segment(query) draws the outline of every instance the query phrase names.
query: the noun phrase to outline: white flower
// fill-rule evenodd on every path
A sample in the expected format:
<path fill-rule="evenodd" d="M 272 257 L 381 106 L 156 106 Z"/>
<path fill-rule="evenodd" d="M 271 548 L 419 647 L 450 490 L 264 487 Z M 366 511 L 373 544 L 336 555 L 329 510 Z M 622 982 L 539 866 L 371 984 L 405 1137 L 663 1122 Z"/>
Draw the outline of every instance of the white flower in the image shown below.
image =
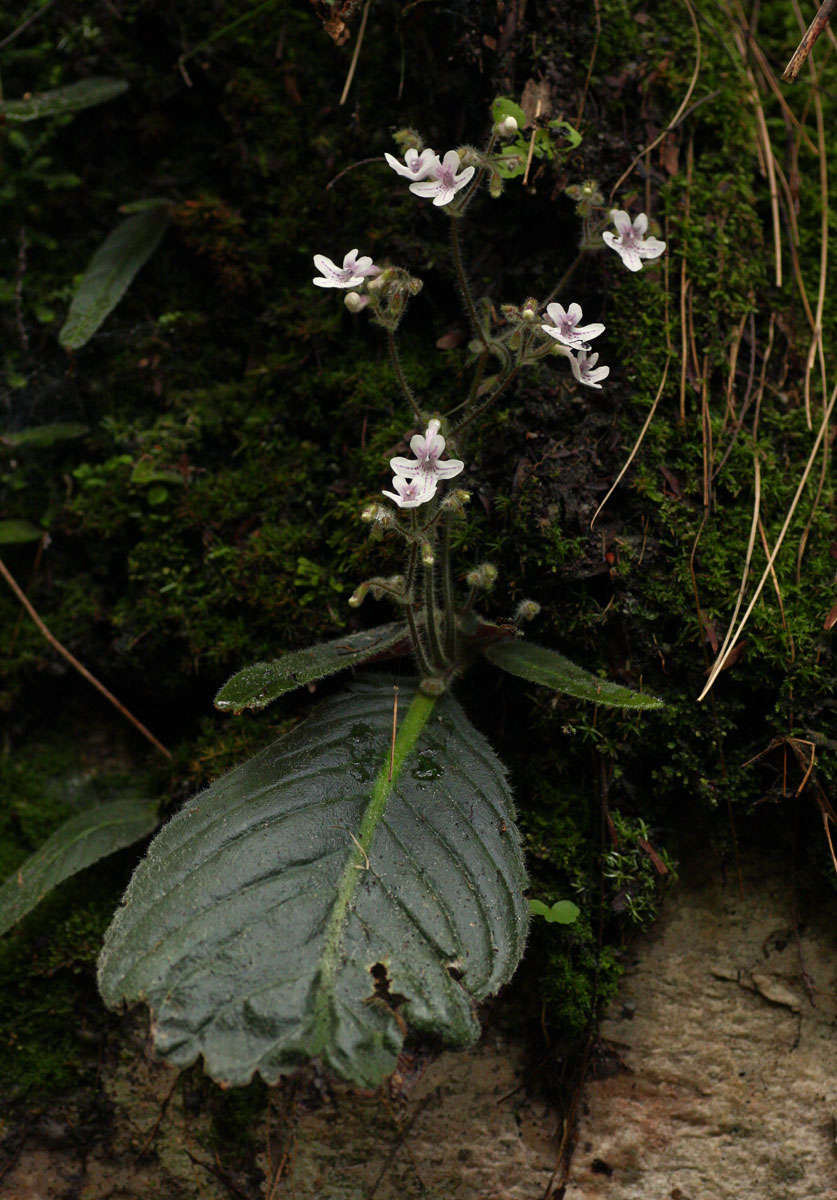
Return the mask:
<path fill-rule="evenodd" d="M 570 363 L 572 372 L 577 381 L 584 385 L 601 389 L 601 385 L 599 381 L 606 378 L 610 372 L 610 366 L 595 367 L 599 357 L 598 353 L 589 354 L 586 350 L 581 349 L 576 356 L 570 356 Z"/>
<path fill-rule="evenodd" d="M 458 174 L 460 163 L 459 154 L 454 150 L 449 150 L 441 161 L 437 158 L 429 181 L 413 183 L 409 189 L 412 193 L 421 197 L 432 198 L 435 206 L 447 205 L 453 198 L 455 194 L 467 184 L 475 173 L 475 168 L 471 165 Z"/>
<path fill-rule="evenodd" d="M 495 126 L 495 131 L 499 137 L 512 137 L 518 130 L 518 123 L 515 117 L 509 115 L 498 122 Z"/>
<path fill-rule="evenodd" d="M 666 243 L 654 237 L 644 237 L 648 227 L 648 216 L 644 213 L 640 213 L 632 224 L 629 214 L 622 210 L 611 210 L 610 217 L 617 229 L 619 237 L 608 231 L 603 231 L 602 236 L 606 244 L 617 252 L 628 269 L 634 272 L 641 270 L 643 259 L 654 259 L 660 256 L 666 248 Z"/>
<path fill-rule="evenodd" d="M 416 149 L 412 148 L 407 150 L 404 157 L 406 165 L 399 162 L 393 155 L 386 152 L 384 156 L 389 166 L 400 175 L 411 178 L 414 182 L 425 179 L 439 167 L 439 159 L 431 148 L 425 148 L 420 155 Z"/>
<path fill-rule="evenodd" d="M 605 329 L 605 324 L 595 323 L 585 326 L 579 325 L 582 315 L 582 308 L 576 303 L 571 303 L 566 312 L 561 304 L 551 303 L 547 305 L 546 314 L 552 325 L 541 325 L 541 329 L 559 342 L 575 350 L 587 350 L 589 340 L 600 335 Z"/>
<path fill-rule="evenodd" d="M 408 477 L 424 477 L 433 481 L 434 489 L 438 480 L 451 478 L 459 474 L 465 466 L 462 461 L 454 459 L 439 461 L 445 447 L 445 439 L 439 435 L 440 421 L 435 418 L 428 423 L 425 435 L 414 435 L 409 443 L 416 460 L 412 461 L 402 457 L 396 457 L 390 460 L 390 467 L 397 476 Z"/>
<path fill-rule="evenodd" d="M 352 249 L 345 255 L 342 268 L 323 255 L 314 255 L 313 260 L 316 268 L 321 272 L 321 276 L 313 279 L 314 284 L 321 287 L 354 288 L 362 284 L 365 278 L 379 274 L 381 269 L 376 267 L 369 256 L 357 257 L 358 249 Z"/>
<path fill-rule="evenodd" d="M 432 499 L 435 494 L 437 487 L 436 479 L 430 475 L 424 473 L 410 480 L 400 475 L 395 475 L 393 482 L 395 493 L 383 490 L 382 494 L 392 500 L 401 508 L 409 508 L 416 507 Z"/>

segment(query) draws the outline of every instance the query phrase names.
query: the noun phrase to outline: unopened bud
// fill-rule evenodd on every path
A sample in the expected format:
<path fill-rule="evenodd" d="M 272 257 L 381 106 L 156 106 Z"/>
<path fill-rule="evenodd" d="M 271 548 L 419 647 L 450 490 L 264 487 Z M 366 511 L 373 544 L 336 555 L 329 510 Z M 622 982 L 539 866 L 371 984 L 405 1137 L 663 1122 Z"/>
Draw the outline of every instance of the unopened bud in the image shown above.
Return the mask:
<path fill-rule="evenodd" d="M 349 291 L 344 298 L 344 303 L 347 309 L 352 313 L 357 313 L 367 306 L 370 298 L 355 291 Z"/>
<path fill-rule="evenodd" d="M 472 165 L 478 165 L 481 161 L 481 156 L 477 150 L 473 147 L 465 145 L 458 148 L 457 151 L 460 161 L 461 167 L 466 167 Z"/>
<path fill-rule="evenodd" d="M 442 696 L 447 689 L 447 685 L 444 680 L 436 677 L 423 678 L 419 686 L 419 690 L 425 695 L 432 698 L 437 698 Z"/>
<path fill-rule="evenodd" d="M 367 278 L 366 284 L 369 291 L 380 291 L 388 284 L 392 276 L 392 268 L 385 268 L 380 274 L 372 278 Z"/>
<path fill-rule="evenodd" d="M 454 489 L 445 496 L 440 505 L 441 510 L 455 514 L 461 513 L 464 509 L 465 505 L 470 502 L 471 496 L 469 492 L 463 489 Z"/>
<path fill-rule="evenodd" d="M 362 603 L 369 591 L 370 585 L 368 582 L 364 582 L 356 588 L 350 597 L 348 603 L 350 607 L 359 607 Z"/>
<path fill-rule="evenodd" d="M 503 189 L 503 179 L 498 175 L 492 174 L 489 183 L 489 193 L 492 199 L 497 199 L 502 195 Z"/>
<path fill-rule="evenodd" d="M 512 137 L 518 130 L 518 123 L 515 117 L 509 115 L 495 124 L 495 131 L 498 136 L 503 137 Z"/>
<path fill-rule="evenodd" d="M 423 541 L 421 544 L 421 556 L 422 562 L 425 566 L 430 567 L 434 565 L 435 561 L 435 556 L 432 547 L 429 542 Z"/>
<path fill-rule="evenodd" d="M 538 315 L 536 309 L 526 306 L 521 311 L 521 316 L 524 321 L 529 322 L 533 322 L 536 320 Z"/>
<path fill-rule="evenodd" d="M 490 591 L 493 587 L 498 576 L 497 568 L 491 563 L 485 562 L 470 571 L 466 576 L 466 581 L 470 587 L 485 591 Z"/>
<path fill-rule="evenodd" d="M 523 621 L 531 621 L 541 612 L 541 606 L 538 602 L 526 599 L 520 602 L 515 613 L 514 618 L 516 625 Z"/>
<path fill-rule="evenodd" d="M 423 140 L 417 131 L 409 127 L 396 131 L 394 135 L 394 141 L 404 156 L 408 149 L 414 149 L 420 154 L 423 148 Z"/>

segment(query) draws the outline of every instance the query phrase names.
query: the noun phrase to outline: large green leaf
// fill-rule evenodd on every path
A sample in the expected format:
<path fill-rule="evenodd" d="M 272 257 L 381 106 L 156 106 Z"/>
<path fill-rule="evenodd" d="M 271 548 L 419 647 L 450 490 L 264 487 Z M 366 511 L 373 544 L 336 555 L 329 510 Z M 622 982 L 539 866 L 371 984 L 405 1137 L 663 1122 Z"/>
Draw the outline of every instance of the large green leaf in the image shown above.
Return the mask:
<path fill-rule="evenodd" d="M 101 859 L 148 835 L 157 824 L 157 803 L 146 800 L 124 799 L 96 807 L 71 818 L 58 828 L 39 850 L 21 865 L 18 869 L 0 888 L 0 934 L 4 933 L 32 909 L 61 882 Z"/>
<path fill-rule="evenodd" d="M 483 653 L 495 665 L 512 674 L 574 697 L 600 704 L 624 708 L 658 708 L 662 706 L 662 700 L 648 694 L 635 692 L 628 688 L 597 677 L 556 652 L 520 639 L 492 643 Z"/>
<path fill-rule="evenodd" d="M 289 652 L 277 660 L 252 664 L 235 674 L 217 693 L 214 703 L 218 709 L 240 712 L 247 708 L 262 709 L 283 694 L 349 667 L 361 664 L 389 650 L 408 638 L 408 627 L 399 621 L 297 651 Z"/>
<path fill-rule="evenodd" d="M 44 533 L 43 529 L 24 519 L 9 518 L 0 520 L 0 545 L 17 544 L 40 540 Z"/>
<path fill-rule="evenodd" d="M 128 217 L 112 231 L 93 256 L 73 298 L 67 318 L 59 334 L 59 343 L 67 349 L 76 350 L 88 341 L 119 302 L 135 276 L 156 249 L 170 222 L 170 201 L 160 200 L 155 206 Z"/>
<path fill-rule="evenodd" d="M 11 122 L 23 123 L 50 116 L 74 112 L 103 103 L 123 93 L 129 86 L 128 81 L 107 77 L 92 77 L 63 87 L 31 95 L 22 99 L 0 102 L 0 114 Z"/>
<path fill-rule="evenodd" d="M 15 449 L 23 447 L 41 447 L 53 445 L 57 442 L 81 436 L 88 432 L 88 426 L 74 422 L 60 422 L 25 428 L 14 432 L 0 434 L 0 443 Z"/>
<path fill-rule="evenodd" d="M 98 979 L 107 1004 L 148 1002 L 156 1051 L 174 1065 L 185 1066 L 203 1054 L 206 1071 L 219 1082 L 245 1085 L 257 1071 L 269 1083 L 314 1056 L 343 1078 L 371 1087 L 394 1070 L 406 1023 L 461 1047 L 478 1037 L 473 1003 L 494 992 L 512 975 L 522 952 L 527 924 L 524 870 L 505 769 L 453 699 L 430 700 L 417 691 L 399 728 L 390 783 L 393 680 L 357 680 L 289 734 L 194 798 L 159 834 L 137 870 L 105 939 Z M 401 713 L 413 690 L 402 685 Z"/>

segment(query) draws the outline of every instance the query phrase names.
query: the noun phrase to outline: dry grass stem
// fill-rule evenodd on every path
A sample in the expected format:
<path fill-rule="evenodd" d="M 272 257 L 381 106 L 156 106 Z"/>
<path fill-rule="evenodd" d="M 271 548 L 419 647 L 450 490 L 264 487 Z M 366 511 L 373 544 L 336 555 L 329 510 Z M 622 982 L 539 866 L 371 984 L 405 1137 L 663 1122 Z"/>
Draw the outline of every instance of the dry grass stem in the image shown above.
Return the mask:
<path fill-rule="evenodd" d="M 768 559 L 768 563 L 744 615 L 734 631 L 732 626 L 725 643 L 734 644 L 740 636 L 761 594 L 794 516 L 806 484 L 826 434 L 837 397 L 837 387 L 835 387 L 825 408 L 818 432 L 793 498 L 785 517 L 783 524 L 773 549 Z M 723 654 L 719 654 L 708 681 L 697 700 L 702 701 L 709 692 L 723 667 L 726 654 L 724 649 Z"/>
<path fill-rule="evenodd" d="M 626 473 L 637 453 L 653 418 L 665 387 L 671 356 L 670 354 L 666 359 L 662 376 L 655 398 L 636 441 L 617 477 L 598 507 L 590 523 L 591 530 L 599 515 Z"/>
<path fill-rule="evenodd" d="M 122 705 L 120 701 L 68 651 L 49 630 L 2 560 L 0 558 L 0 574 L 23 606 L 42 635 L 74 669 L 90 683 L 161 753 L 170 760 L 173 756 L 134 715 Z"/>
<path fill-rule="evenodd" d="M 618 190 L 644 156 L 654 150 L 660 143 L 677 125 L 688 106 L 699 77 L 702 55 L 702 44 L 700 31 L 696 15 L 691 0 L 684 0 L 695 35 L 695 64 L 690 82 L 684 97 L 673 118 L 651 143 L 636 155 L 629 165 L 610 190 L 611 201 Z"/>

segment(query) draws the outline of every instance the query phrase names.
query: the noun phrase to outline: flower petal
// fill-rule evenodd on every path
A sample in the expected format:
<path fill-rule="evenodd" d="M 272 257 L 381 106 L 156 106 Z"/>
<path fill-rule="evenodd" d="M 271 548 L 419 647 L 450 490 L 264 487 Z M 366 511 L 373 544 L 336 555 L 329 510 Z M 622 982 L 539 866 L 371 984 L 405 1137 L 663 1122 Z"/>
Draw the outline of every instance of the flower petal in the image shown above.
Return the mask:
<path fill-rule="evenodd" d="M 576 302 L 572 302 L 567 309 L 567 319 L 575 326 L 582 317 L 582 311 L 581 306 Z"/>
<path fill-rule="evenodd" d="M 437 479 L 449 479 L 459 474 L 464 468 L 464 461 L 453 459 L 449 459 L 442 462 L 436 461 L 434 473 Z"/>
<path fill-rule="evenodd" d="M 640 238 L 643 238 L 648 228 L 648 217 L 646 213 L 642 212 L 636 218 L 633 223 L 633 230 L 635 235 Z"/>
<path fill-rule="evenodd" d="M 440 189 L 440 184 L 435 180 L 410 184 L 409 191 L 415 195 L 426 198 L 435 197 Z"/>
<path fill-rule="evenodd" d="M 632 231 L 633 225 L 630 216 L 626 211 L 613 209 L 610 213 L 610 219 L 615 225 L 620 236 L 624 236 Z"/>

